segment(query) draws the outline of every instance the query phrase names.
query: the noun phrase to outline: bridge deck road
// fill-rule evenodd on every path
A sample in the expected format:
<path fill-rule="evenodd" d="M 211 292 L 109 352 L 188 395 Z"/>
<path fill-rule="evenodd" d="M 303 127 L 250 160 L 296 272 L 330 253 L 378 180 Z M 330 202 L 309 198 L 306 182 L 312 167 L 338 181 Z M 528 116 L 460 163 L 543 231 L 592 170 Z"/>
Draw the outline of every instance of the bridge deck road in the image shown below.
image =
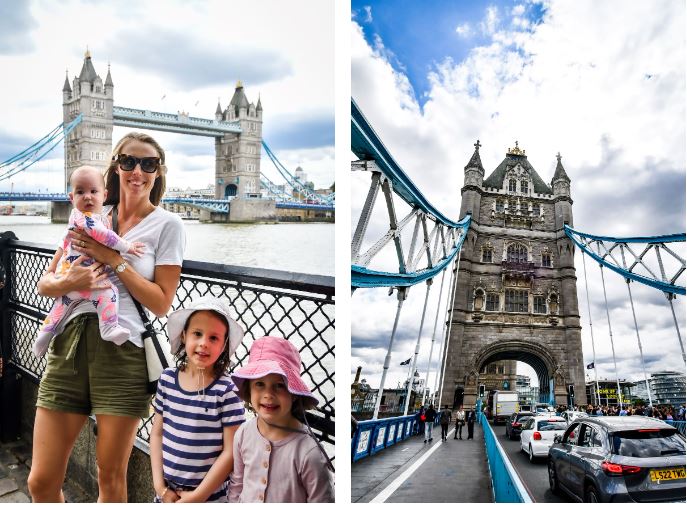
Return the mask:
<path fill-rule="evenodd" d="M 415 436 L 399 444 L 352 464 L 351 477 L 352 502 L 370 502 L 382 493 L 386 502 L 397 503 L 405 502 L 472 503 L 493 502 L 493 498 L 482 431 L 480 425 L 475 423 L 474 440 L 466 440 L 468 430 L 463 428 L 463 440 L 453 440 L 453 427 L 450 428 L 448 441 L 442 443 L 440 426 L 434 429 L 434 441 L 424 445 L 422 436 Z M 417 464 L 430 451 L 430 456 L 414 469 Z"/>
<path fill-rule="evenodd" d="M 552 493 L 549 487 L 548 478 L 548 462 L 547 458 L 536 459 L 534 463 L 530 463 L 527 453 L 520 450 L 520 440 L 509 440 L 505 435 L 505 427 L 502 425 L 492 426 L 498 440 L 529 492 L 534 502 L 559 503 L 569 502 L 571 500 L 563 496 L 557 496 Z"/>

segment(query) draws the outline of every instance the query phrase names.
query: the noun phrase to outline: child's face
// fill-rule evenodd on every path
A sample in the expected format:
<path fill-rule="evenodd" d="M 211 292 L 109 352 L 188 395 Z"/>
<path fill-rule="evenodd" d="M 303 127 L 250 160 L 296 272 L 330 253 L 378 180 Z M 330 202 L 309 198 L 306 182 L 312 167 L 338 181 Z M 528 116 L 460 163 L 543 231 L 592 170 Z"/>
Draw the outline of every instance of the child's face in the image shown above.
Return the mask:
<path fill-rule="evenodd" d="M 204 310 L 194 313 L 191 317 L 188 323 L 187 328 L 182 335 L 186 353 L 188 358 L 188 364 L 195 369 L 211 369 L 224 350 L 226 337 L 228 329 L 225 321 L 213 312 Z"/>
<path fill-rule="evenodd" d="M 261 378 L 250 380 L 250 394 L 251 404 L 258 414 L 267 421 L 279 425 L 287 425 L 291 417 L 291 411 L 293 400 L 291 393 L 288 390 L 285 382 L 283 376 L 276 374 L 270 374 Z"/>
<path fill-rule="evenodd" d="M 106 197 L 106 192 L 102 175 L 95 169 L 80 169 L 74 172 L 71 182 L 72 186 L 72 190 L 69 195 L 75 208 L 81 212 L 92 212 L 97 214 L 102 212 L 103 203 Z"/>

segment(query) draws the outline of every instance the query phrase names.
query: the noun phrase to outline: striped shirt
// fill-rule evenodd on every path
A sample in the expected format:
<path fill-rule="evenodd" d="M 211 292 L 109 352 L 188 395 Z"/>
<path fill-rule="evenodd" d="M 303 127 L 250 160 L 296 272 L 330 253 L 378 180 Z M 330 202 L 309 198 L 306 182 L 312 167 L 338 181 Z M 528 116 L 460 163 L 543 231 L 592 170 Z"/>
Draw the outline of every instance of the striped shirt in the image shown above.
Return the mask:
<path fill-rule="evenodd" d="M 243 404 L 236 394 L 236 387 L 228 375 L 223 375 L 201 391 L 187 391 L 181 388 L 178 379 L 179 371 L 175 368 L 169 368 L 164 370 L 158 383 L 157 391 L 153 404 L 156 413 L 160 414 L 163 419 L 162 449 L 164 478 L 173 487 L 194 488 L 199 485 L 222 451 L 223 447 L 223 427 L 238 425 L 245 421 Z M 208 499 L 208 501 L 226 501 L 226 480 Z"/>

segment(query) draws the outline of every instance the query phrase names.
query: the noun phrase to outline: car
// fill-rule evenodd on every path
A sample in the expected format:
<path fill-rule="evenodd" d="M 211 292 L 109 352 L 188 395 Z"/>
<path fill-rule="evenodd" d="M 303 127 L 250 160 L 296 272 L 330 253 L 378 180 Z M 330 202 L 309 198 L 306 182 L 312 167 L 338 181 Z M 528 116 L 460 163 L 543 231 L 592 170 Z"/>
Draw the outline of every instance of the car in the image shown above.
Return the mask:
<path fill-rule="evenodd" d="M 559 416 L 545 415 L 530 417 L 523 426 L 520 436 L 520 441 L 521 450 L 527 453 L 531 462 L 540 457 L 547 457 L 549 453 L 549 448 L 554 442 L 555 435 L 566 430 L 567 424 L 566 420 Z"/>
<path fill-rule="evenodd" d="M 685 501 L 685 437 L 674 427 L 659 420 L 642 416 L 607 416 L 580 418 L 574 421 L 562 434 L 557 436 L 549 450 L 548 473 L 549 485 L 553 493 L 559 494 L 566 493 L 576 500 L 588 502 L 632 501 Z"/>
<path fill-rule="evenodd" d="M 512 440 L 518 438 L 522 430 L 522 426 L 525 421 L 530 417 L 534 416 L 535 414 L 531 412 L 517 412 L 512 414 L 506 422 L 506 436 Z"/>
<path fill-rule="evenodd" d="M 559 415 L 565 419 L 568 424 L 569 424 L 574 421 L 581 417 L 589 417 L 585 412 L 575 411 L 565 411 L 559 414 Z"/>

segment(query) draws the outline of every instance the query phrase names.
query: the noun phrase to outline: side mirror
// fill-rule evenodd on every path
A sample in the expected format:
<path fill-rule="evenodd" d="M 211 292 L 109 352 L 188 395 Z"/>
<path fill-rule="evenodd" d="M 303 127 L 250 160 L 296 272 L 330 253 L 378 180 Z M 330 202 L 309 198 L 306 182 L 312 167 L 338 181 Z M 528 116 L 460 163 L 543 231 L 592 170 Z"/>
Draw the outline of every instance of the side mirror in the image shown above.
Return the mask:
<path fill-rule="evenodd" d="M 562 436 L 560 435 L 556 435 L 554 438 L 554 443 L 561 443 L 562 441 Z"/>

